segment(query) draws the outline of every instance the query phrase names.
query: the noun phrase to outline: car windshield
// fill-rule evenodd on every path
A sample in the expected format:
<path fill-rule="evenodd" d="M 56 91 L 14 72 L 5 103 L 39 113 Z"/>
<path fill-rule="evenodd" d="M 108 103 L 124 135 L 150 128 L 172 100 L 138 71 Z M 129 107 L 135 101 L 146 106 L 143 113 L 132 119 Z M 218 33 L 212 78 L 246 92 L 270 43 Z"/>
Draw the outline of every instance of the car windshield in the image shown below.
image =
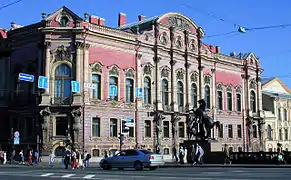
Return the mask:
<path fill-rule="evenodd" d="M 147 150 L 138 150 L 145 154 L 153 154 L 153 153 Z"/>

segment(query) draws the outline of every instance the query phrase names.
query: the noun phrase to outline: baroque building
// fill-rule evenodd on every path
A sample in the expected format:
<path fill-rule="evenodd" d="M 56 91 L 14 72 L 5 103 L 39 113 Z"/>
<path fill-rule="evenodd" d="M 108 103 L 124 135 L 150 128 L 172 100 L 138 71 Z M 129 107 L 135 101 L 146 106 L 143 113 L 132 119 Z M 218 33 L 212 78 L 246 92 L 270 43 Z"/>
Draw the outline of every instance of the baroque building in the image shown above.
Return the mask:
<path fill-rule="evenodd" d="M 3 103 L 9 111 L 5 110 L 7 117 L 1 117 L 9 131 L 3 132 L 3 137 L 10 137 L 16 130 L 20 132 L 20 143 L 17 147 L 31 147 L 38 148 L 44 152 L 55 151 L 58 155 L 61 148 L 69 141 L 73 143 L 76 148 L 88 150 L 95 156 L 101 156 L 104 151 L 119 149 L 119 134 L 121 130 L 120 119 L 133 119 L 135 126 L 129 128 L 129 134 L 125 139 L 123 147 L 128 148 L 139 147 L 153 150 L 156 145 L 160 146 L 163 154 L 171 154 L 172 148 L 187 139 L 187 131 L 186 124 L 189 109 L 197 108 L 197 100 L 204 98 L 207 103 L 207 113 L 217 121 L 221 121 L 221 131 L 213 130 L 212 135 L 217 140 L 212 143 L 218 152 L 226 142 L 235 151 L 258 151 L 262 145 L 262 132 L 263 116 L 262 109 L 261 76 L 262 70 L 257 57 L 252 53 L 244 53 L 225 55 L 220 52 L 220 47 L 203 43 L 204 30 L 187 17 L 179 13 L 167 13 L 161 16 L 146 18 L 142 16 L 138 16 L 138 22 L 126 23 L 126 14 L 120 13 L 118 17 L 118 28 L 106 27 L 104 19 L 85 13 L 83 19 L 65 7 L 63 7 L 49 15 L 43 13 L 41 22 L 22 27 L 12 24 L 12 29 L 1 32 L 0 63 L 7 65 L 5 80 L 0 89 L 4 89 L 8 99 L 7 103 Z M 38 88 L 38 80 L 39 76 L 49 77 L 49 88 L 43 89 Z M 22 72 L 36 76 L 34 82 L 19 81 L 18 75 Z M 71 81 L 80 82 L 80 91 L 72 92 L 75 88 Z M 142 88 L 142 97 L 138 96 L 136 88 Z M 110 90 L 112 86 L 118 87 L 113 94 Z M 0 143 L 8 145 L 12 142 L 7 140 Z"/>
<path fill-rule="evenodd" d="M 278 147 L 282 147 L 282 149 L 287 151 L 291 148 L 290 144 L 291 142 L 290 138 L 291 118 L 290 114 L 291 110 L 291 91 L 280 79 L 276 78 L 270 78 L 266 79 L 263 79 L 262 84 L 263 82 L 262 92 L 263 90 L 263 105 L 265 116 L 264 140 L 265 142 L 265 151 L 276 152 Z"/>

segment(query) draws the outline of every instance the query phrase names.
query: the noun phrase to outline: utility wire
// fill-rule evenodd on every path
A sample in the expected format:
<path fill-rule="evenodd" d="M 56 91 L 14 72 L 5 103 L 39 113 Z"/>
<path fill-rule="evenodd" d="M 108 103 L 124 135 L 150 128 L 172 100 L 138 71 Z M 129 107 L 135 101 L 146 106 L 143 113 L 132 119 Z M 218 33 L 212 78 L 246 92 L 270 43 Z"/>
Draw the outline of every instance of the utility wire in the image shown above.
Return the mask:
<path fill-rule="evenodd" d="M 10 6 L 18 3 L 24 0 L 18 0 L 13 2 L 12 2 L 8 4 L 1 6 L 0 9 L 1 10 Z"/>

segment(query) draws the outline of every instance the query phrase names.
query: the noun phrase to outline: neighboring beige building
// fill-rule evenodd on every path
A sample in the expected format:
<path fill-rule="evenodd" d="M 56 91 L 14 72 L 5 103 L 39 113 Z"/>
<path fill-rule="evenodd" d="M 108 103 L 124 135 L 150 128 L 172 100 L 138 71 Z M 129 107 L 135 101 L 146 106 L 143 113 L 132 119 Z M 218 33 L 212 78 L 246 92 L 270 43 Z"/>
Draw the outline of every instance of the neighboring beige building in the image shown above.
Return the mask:
<path fill-rule="evenodd" d="M 278 143 L 282 144 L 283 150 L 287 150 L 291 148 L 291 139 L 290 135 L 291 125 L 291 119 L 290 115 L 291 109 L 291 90 L 285 85 L 283 83 L 280 79 L 276 78 L 269 78 L 271 79 L 266 79 L 262 81 L 263 98 L 263 107 L 265 114 L 265 126 L 264 133 L 265 151 L 277 151 Z"/>

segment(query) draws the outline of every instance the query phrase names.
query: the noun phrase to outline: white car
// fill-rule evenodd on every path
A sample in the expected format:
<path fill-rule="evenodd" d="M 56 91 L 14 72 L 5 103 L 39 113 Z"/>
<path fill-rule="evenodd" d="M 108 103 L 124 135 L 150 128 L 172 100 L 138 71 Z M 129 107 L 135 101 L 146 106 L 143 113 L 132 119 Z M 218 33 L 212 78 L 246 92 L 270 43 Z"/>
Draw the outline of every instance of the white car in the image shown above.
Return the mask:
<path fill-rule="evenodd" d="M 100 161 L 100 167 L 105 170 L 109 170 L 112 168 L 116 168 L 120 169 L 127 168 L 133 168 L 136 170 L 143 170 L 143 168 L 149 168 L 150 170 L 154 170 L 158 168 L 160 166 L 165 164 L 164 160 L 162 155 L 152 153 L 152 152 L 145 150 L 131 149 L 127 149 L 129 150 L 124 150 L 115 155 L 111 157 L 105 158 Z"/>

